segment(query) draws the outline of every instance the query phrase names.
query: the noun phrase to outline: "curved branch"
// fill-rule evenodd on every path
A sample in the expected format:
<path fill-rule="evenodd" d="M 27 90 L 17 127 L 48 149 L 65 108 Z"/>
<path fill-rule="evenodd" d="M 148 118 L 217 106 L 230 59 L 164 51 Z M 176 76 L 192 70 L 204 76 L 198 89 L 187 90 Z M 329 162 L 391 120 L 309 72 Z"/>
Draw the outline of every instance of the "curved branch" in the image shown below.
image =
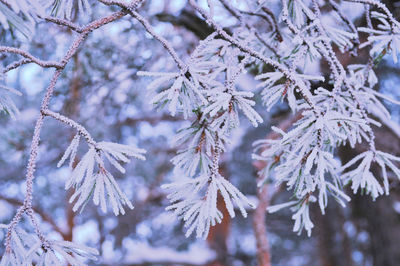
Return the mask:
<path fill-rule="evenodd" d="M 11 236 L 12 232 L 21 219 L 23 214 L 25 213 L 30 217 L 36 233 L 43 244 L 46 243 L 46 239 L 40 230 L 36 220 L 34 218 L 32 205 L 33 195 L 33 185 L 34 173 L 36 169 L 36 164 L 39 147 L 40 135 L 44 121 L 45 113 L 49 108 L 50 99 L 51 99 L 58 80 L 62 72 L 69 61 L 78 50 L 80 46 L 88 36 L 90 32 L 120 18 L 127 13 L 124 11 L 120 11 L 96 20 L 83 27 L 81 32 L 73 42 L 61 62 L 57 64 L 57 68 L 54 73 L 41 104 L 40 109 L 41 113 L 36 123 L 31 144 L 31 149 L 27 167 L 26 182 L 26 195 L 22 206 L 20 207 L 10 223 L 8 227 L 6 238 L 6 252 L 10 253 L 12 249 L 11 246 Z M 20 54 L 31 59 L 38 60 L 20 49 L 5 47 L 6 51 Z"/>
<path fill-rule="evenodd" d="M 45 68 L 49 68 L 53 67 L 57 69 L 58 69 L 62 68 L 62 64 L 58 63 L 60 62 L 52 61 L 44 61 L 35 57 L 26 51 L 21 49 L 12 47 L 4 46 L 0 46 L 0 52 L 6 53 L 10 53 L 20 55 L 30 60 L 40 66 Z"/>
<path fill-rule="evenodd" d="M 81 135 L 85 138 L 90 145 L 95 146 L 96 146 L 96 142 L 94 140 L 91 136 L 89 132 L 83 126 L 71 119 L 58 113 L 54 112 L 49 109 L 46 109 L 42 111 L 42 114 L 48 116 L 52 117 L 61 122 L 70 126 L 71 127 L 76 129 L 79 133 Z"/>
<path fill-rule="evenodd" d="M 136 7 L 144 0 L 139 0 L 133 1 L 130 5 L 119 1 L 107 0 L 98 0 L 108 6 L 115 5 L 119 6 L 119 7 L 123 8 L 124 12 L 127 12 L 141 23 L 148 33 L 161 43 L 171 56 L 181 71 L 186 72 L 187 68 L 186 64 L 180 59 L 177 53 L 169 42 L 163 37 L 155 32 L 153 28 L 149 22 L 142 16 L 133 9 L 132 6 Z"/>
<path fill-rule="evenodd" d="M 26 64 L 34 62 L 32 60 L 25 58 L 24 58 L 20 60 L 10 64 L 3 70 L 3 73 L 6 73 L 21 66 Z"/>

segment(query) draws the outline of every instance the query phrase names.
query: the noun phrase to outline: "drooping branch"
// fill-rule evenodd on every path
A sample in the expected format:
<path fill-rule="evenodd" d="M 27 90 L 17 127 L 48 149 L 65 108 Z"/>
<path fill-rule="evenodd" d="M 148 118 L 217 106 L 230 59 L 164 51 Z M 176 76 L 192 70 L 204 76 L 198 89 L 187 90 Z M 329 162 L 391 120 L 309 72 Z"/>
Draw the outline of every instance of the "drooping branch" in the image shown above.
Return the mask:
<path fill-rule="evenodd" d="M 33 190 L 33 183 L 34 175 L 38 153 L 40 139 L 40 135 L 44 120 L 45 114 L 49 109 L 49 105 L 58 80 L 63 70 L 69 61 L 78 50 L 80 46 L 88 36 L 90 32 L 103 26 L 124 16 L 127 13 L 124 11 L 118 11 L 90 23 L 86 26 L 82 28 L 82 32 L 75 39 L 63 58 L 60 63 L 57 63 L 57 68 L 54 73 L 41 104 L 40 109 L 41 112 L 35 126 L 31 146 L 29 159 L 27 167 L 26 182 L 26 195 L 22 206 L 17 211 L 8 228 L 6 238 L 6 252 L 11 253 L 11 236 L 12 232 L 21 219 L 23 214 L 25 213 L 30 217 L 36 233 L 43 244 L 47 246 L 47 242 L 44 236 L 40 230 L 37 222 L 34 216 L 34 212 L 32 208 Z M 11 51 L 19 53 L 24 56 L 28 56 L 18 49 L 12 48 Z"/>

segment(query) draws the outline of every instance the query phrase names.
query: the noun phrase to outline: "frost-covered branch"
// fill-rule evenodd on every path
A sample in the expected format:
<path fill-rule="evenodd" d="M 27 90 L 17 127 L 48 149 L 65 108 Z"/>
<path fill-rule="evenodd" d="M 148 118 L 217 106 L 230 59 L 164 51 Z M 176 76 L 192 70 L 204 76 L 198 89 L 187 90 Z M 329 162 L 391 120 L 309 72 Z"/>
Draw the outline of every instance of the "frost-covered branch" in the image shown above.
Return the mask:
<path fill-rule="evenodd" d="M 350 2 L 366 4 L 377 7 L 378 8 L 382 10 L 388 18 L 390 22 L 392 27 L 397 26 L 397 27 L 399 26 L 399 22 L 395 19 L 393 15 L 390 11 L 386 6 L 386 5 L 379 1 L 375 0 L 344 0 Z"/>
<path fill-rule="evenodd" d="M 21 219 L 23 214 L 26 213 L 31 220 L 36 233 L 42 246 L 46 248 L 51 247 L 56 248 L 57 244 L 47 240 L 39 228 L 39 226 L 34 216 L 34 212 L 32 207 L 33 193 L 33 186 L 34 174 L 36 167 L 36 163 L 38 154 L 40 135 L 45 116 L 50 114 L 72 125 L 76 125 L 69 120 L 50 111 L 49 110 L 49 105 L 58 80 L 64 68 L 86 38 L 90 32 L 120 18 L 125 15 L 125 12 L 119 11 L 90 23 L 86 26 L 82 28 L 82 33 L 80 33 L 72 43 L 62 60 L 56 64 L 57 68 L 47 88 L 40 107 L 41 112 L 36 122 L 31 145 L 31 149 L 27 167 L 26 182 L 26 196 L 23 204 L 18 210 L 11 222 L 8 226 L 6 238 L 6 253 L 3 257 L 2 264 L 7 265 L 14 262 L 9 261 L 12 252 L 15 252 L 16 247 L 12 245 L 13 237 L 17 225 Z M 33 61 L 37 61 L 37 59 L 18 49 L 12 48 L 4 48 L 4 51 L 8 52 L 17 53 L 26 57 Z M 118 158 L 125 160 L 124 156 Z M 61 252 L 61 248 L 56 251 Z M 71 257 L 66 252 L 65 254 Z"/>
<path fill-rule="evenodd" d="M 161 43 L 171 56 L 181 71 L 186 72 L 187 67 L 182 61 L 179 57 L 177 53 L 169 42 L 163 37 L 155 32 L 148 20 L 135 11 L 133 7 L 140 5 L 143 0 L 139 0 L 133 1 L 129 4 L 120 1 L 100 0 L 99 1 L 107 5 L 116 5 L 122 8 L 141 23 L 148 33 Z"/>
<path fill-rule="evenodd" d="M 34 62 L 30 59 L 23 58 L 25 59 L 22 59 L 13 63 L 9 64 L 8 66 L 3 69 L 3 73 L 6 73 L 21 66 L 26 64 Z"/>
<path fill-rule="evenodd" d="M 295 77 L 293 73 L 288 70 L 287 68 L 277 61 L 270 59 L 256 51 L 249 48 L 244 45 L 231 36 L 219 25 L 200 7 L 196 4 L 195 0 L 189 0 L 190 3 L 206 20 L 216 31 L 218 34 L 231 43 L 247 54 L 260 60 L 266 64 L 272 66 L 278 70 L 286 77 L 292 82 L 296 85 L 300 85 L 298 88 L 304 99 L 309 104 L 312 109 L 314 109 L 314 103 L 312 103 L 310 98 L 309 93 L 306 88 L 300 84 L 300 81 Z"/>
<path fill-rule="evenodd" d="M 180 52 L 150 24 L 150 19 L 136 9 L 145 1 L 99 0 L 102 9 L 108 6 L 119 10 L 82 26 L 73 23 L 71 17 L 75 12 L 92 9 L 88 0 L 63 0 L 50 3 L 46 8 L 52 7 L 51 16 L 36 10 L 37 0 L 10 2 L 0 0 L 0 24 L 7 28 L 10 20 L 33 23 L 40 19 L 69 29 L 75 37 L 65 55 L 59 61 L 44 61 L 19 48 L 0 46 L 0 53 L 9 53 L 22 56 L 21 60 L 11 63 L 0 72 L 0 108 L 13 116 L 18 111 L 8 94 L 19 92 L 5 86 L 5 73 L 29 63 L 34 63 L 44 68 L 56 68 L 40 105 L 40 113 L 34 129 L 26 176 L 26 198 L 6 229 L 6 252 L 1 263 L 22 265 L 44 261 L 55 263 L 57 258 L 72 265 L 81 265 L 74 255 L 79 254 L 91 259 L 96 252 L 75 244 L 50 240 L 40 231 L 33 207 L 33 184 L 42 128 L 45 116 L 52 117 L 77 131 L 56 166 L 61 167 L 68 161 L 71 174 L 65 184 L 65 189 L 71 189 L 70 201 L 73 211 L 82 211 L 91 201 L 105 212 L 109 209 L 117 216 L 134 207 L 118 183 L 109 167 L 125 173 L 125 166 L 132 158 L 144 160 L 145 151 L 135 146 L 95 140 L 85 127 L 72 119 L 51 110 L 50 101 L 65 69 L 92 31 L 128 15 L 142 25 L 143 29 L 161 44 L 166 55 L 172 58 L 179 70 L 172 72 L 138 71 L 137 75 L 150 80 L 146 85 L 150 103 L 157 108 L 165 108 L 171 116 L 167 121 L 188 120 L 184 127 L 178 130 L 172 141 L 173 149 L 179 149 L 172 159 L 174 183 L 162 186 L 170 191 L 168 210 L 172 210 L 184 222 L 187 237 L 195 232 L 198 237 L 207 237 L 210 227 L 222 221 L 223 212 L 218 207 L 217 198 L 222 197 L 229 215 L 233 219 L 237 208 L 246 218 L 248 206 L 254 207 L 244 194 L 220 174 L 220 160 L 229 149 L 234 130 L 239 128 L 242 116 L 256 127 L 264 121 L 255 105 L 258 98 L 269 112 L 282 101 L 298 118 L 284 127 L 271 127 L 276 137 L 255 141 L 254 160 L 263 162 L 259 185 L 270 183 L 286 188 L 293 193 L 290 201 L 267 208 L 270 213 L 288 207 L 293 211 L 294 231 L 300 233 L 305 229 L 309 236 L 314 226 L 310 216 L 310 206 L 316 202 L 323 214 L 331 197 L 343 206 L 351 199 L 343 190 L 348 185 L 355 194 L 361 190 L 375 198 L 389 192 L 389 181 L 393 176 L 400 179 L 399 158 L 376 148 L 373 127 L 381 124 L 372 117 L 390 120 L 390 114 L 382 100 L 399 103 L 374 89 L 378 81 L 373 68 L 387 53 L 391 53 L 395 62 L 400 50 L 400 25 L 381 2 L 373 0 L 348 0 L 366 6 L 367 27 L 356 27 L 353 20 L 342 12 L 340 2 L 328 1 L 333 10 L 320 10 L 320 1 L 281 0 L 280 23 L 270 7 L 272 1 L 261 1 L 238 4 L 234 1 L 208 0 L 205 8 L 194 0 L 188 0 L 190 4 L 215 31 L 199 42 L 187 57 L 180 58 Z M 335 151 L 346 144 L 353 148 L 361 142 L 369 143 L 369 148 L 342 165 Z M 352 54 L 366 46 L 371 56 L 365 64 L 346 65 L 342 63 L 339 53 Z M 265 228 L 256 225 L 264 222 L 267 197 L 259 193 L 262 198 L 256 211 L 255 226 L 259 234 L 265 234 Z M 216 5 L 237 22 L 228 29 L 215 17 Z M 24 214 L 30 219 L 36 234 L 30 235 L 17 227 Z M 329 75 L 310 72 L 313 66 L 325 60 L 329 67 Z M 252 75 L 259 84 L 250 89 L 241 87 L 240 78 Z M 156 117 L 138 117 L 125 120 L 131 123 L 142 120 L 157 121 Z M 267 243 L 259 238 L 259 251 L 266 255 Z M 383 174 L 381 179 L 370 169 L 377 165 Z M 367 40 L 359 45 L 359 32 L 367 33 Z M 259 25 L 266 26 L 266 33 L 259 29 Z M 370 12 L 370 6 L 380 10 Z M 87 145 L 80 145 L 81 137 Z"/>
<path fill-rule="evenodd" d="M 64 237 L 65 236 L 65 232 L 59 227 L 51 216 L 40 209 L 36 207 L 32 207 L 34 212 L 38 214 L 42 219 L 44 221 L 50 224 L 54 230 L 62 236 Z M 0 195 L 0 200 L 2 200 L 6 201 L 6 202 L 16 206 L 20 206 L 23 205 L 23 202 L 17 199 L 8 197 L 3 195 Z"/>
<path fill-rule="evenodd" d="M 370 93 L 375 94 L 372 88 L 377 82 L 373 72 L 371 59 L 367 65 L 350 65 L 346 70 L 339 60 L 333 47 L 335 45 L 344 52 L 354 50 L 357 43 L 354 28 L 349 22 L 344 21 L 354 33 L 349 33 L 340 29 L 334 29 L 322 22 L 320 9 L 317 1 L 312 0 L 313 12 L 304 1 L 290 1 L 282 0 L 282 19 L 290 30 L 297 46 L 292 53 L 292 66 L 289 71 L 293 72 L 298 66 L 299 59 L 309 54 L 326 59 L 333 74 L 329 79 L 332 89 L 320 88 L 316 89 L 309 98 L 313 100 L 315 108 L 320 111 L 318 116 L 309 111 L 301 104 L 294 108 L 296 100 L 288 97 L 289 105 L 296 110 L 302 110 L 303 118 L 294 124 L 290 131 L 285 132 L 277 128 L 272 129 L 283 136 L 279 140 L 263 140 L 256 143 L 257 149 L 263 149 L 253 157 L 268 163 L 262 172 L 263 176 L 274 180 L 277 185 L 284 183 L 294 192 L 294 200 L 280 205 L 270 207 L 268 211 L 273 212 L 285 207 L 290 207 L 294 213 L 292 217 L 295 221 L 293 230 L 299 232 L 306 229 L 309 235 L 313 226 L 309 216 L 309 204 L 317 201 L 323 214 L 330 193 L 341 205 L 351 199 L 341 191 L 344 185 L 351 184 L 354 192 L 361 188 L 374 198 L 388 191 L 386 168 L 390 168 L 400 179 L 398 169 L 394 164 L 398 157 L 387 157 L 375 148 L 373 125 L 381 126 L 367 115 L 374 108 L 391 119 L 386 109 L 375 96 L 365 96 Z M 279 81 L 284 75 L 280 73 L 269 73 L 258 76 L 266 81 L 259 86 L 265 87 L 265 99 L 269 108 L 276 102 L 280 90 L 290 95 L 289 86 L 285 86 Z M 349 142 L 352 147 L 363 140 L 367 140 L 371 149 L 342 167 L 334 158 L 334 149 Z M 379 165 L 383 172 L 383 189 L 380 183 L 370 170 L 372 162 Z M 386 35 L 381 38 L 370 37 L 367 44 L 371 44 L 376 40 L 387 38 L 382 44 L 372 47 L 371 55 L 392 39 Z M 341 172 L 359 161 L 357 170 L 342 174 Z M 386 26 L 380 28 L 387 29 L 389 24 L 384 16 L 379 16 L 380 21 Z M 382 34 L 387 33 L 360 28 L 357 30 Z M 340 13 L 339 7 L 333 3 L 335 11 Z M 397 48 L 392 48 L 395 60 Z"/>
<path fill-rule="evenodd" d="M 83 32 L 83 28 L 81 26 L 77 25 L 74 23 L 66 19 L 59 18 L 55 17 L 47 16 L 43 18 L 49 22 L 51 22 L 58 25 L 67 27 L 73 31 L 78 32 L 76 33 L 81 33 Z"/>
<path fill-rule="evenodd" d="M 76 129 L 79 133 L 81 135 L 87 140 L 88 144 L 89 144 L 95 147 L 96 146 L 96 142 L 93 139 L 88 131 L 81 125 L 73 120 L 58 113 L 52 111 L 48 109 L 42 111 L 42 112 L 44 115 L 52 117 L 59 121 L 68 125 L 71 127 Z"/>
<path fill-rule="evenodd" d="M 33 62 L 42 67 L 47 68 L 51 68 L 53 67 L 58 69 L 62 67 L 62 64 L 58 62 L 52 61 L 44 61 L 35 57 L 26 51 L 25 51 L 21 49 L 12 47 L 0 46 L 0 53 L 10 53 L 20 55 L 24 57 L 31 62 Z"/>

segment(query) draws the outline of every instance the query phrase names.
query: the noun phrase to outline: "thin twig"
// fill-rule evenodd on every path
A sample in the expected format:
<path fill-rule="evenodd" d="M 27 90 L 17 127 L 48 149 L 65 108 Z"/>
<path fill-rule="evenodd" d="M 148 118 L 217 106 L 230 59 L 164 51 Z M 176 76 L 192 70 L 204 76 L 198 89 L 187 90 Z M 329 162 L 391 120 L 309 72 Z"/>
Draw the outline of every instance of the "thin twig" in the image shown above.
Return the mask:
<path fill-rule="evenodd" d="M 61 122 L 70 126 L 71 127 L 76 129 L 79 133 L 81 135 L 85 138 L 89 145 L 96 146 L 96 142 L 94 140 L 91 136 L 89 132 L 83 126 L 71 119 L 58 113 L 52 111 L 48 109 L 42 111 L 43 115 L 49 116 Z"/>
<path fill-rule="evenodd" d="M 26 64 L 34 62 L 30 59 L 24 58 L 20 60 L 10 64 L 4 69 L 3 68 L 3 73 L 6 73 L 21 66 Z"/>
<path fill-rule="evenodd" d="M 61 26 L 65 26 L 74 31 L 78 33 L 82 33 L 83 31 L 82 27 L 68 20 L 64 19 L 57 18 L 49 16 L 43 18 L 45 19 L 45 20 Z"/>
<path fill-rule="evenodd" d="M 53 67 L 58 69 L 62 67 L 62 64 L 58 63 L 60 62 L 52 61 L 44 61 L 35 57 L 28 52 L 21 49 L 12 47 L 4 46 L 0 46 L 0 53 L 10 53 L 20 55 L 30 60 L 40 66 L 44 68 L 49 68 Z"/>
<path fill-rule="evenodd" d="M 135 10 L 132 6 L 136 7 L 144 1 L 142 0 L 133 1 L 130 5 L 119 1 L 107 0 L 98 0 L 101 2 L 109 6 L 116 5 L 122 8 L 126 12 L 127 12 L 141 23 L 148 33 L 161 43 L 171 56 L 181 71 L 186 72 L 188 68 L 186 64 L 180 59 L 177 53 L 170 43 L 163 37 L 155 32 L 149 21 L 142 16 L 137 12 Z"/>
<path fill-rule="evenodd" d="M 394 27 L 399 27 L 400 25 L 400 23 L 394 18 L 392 14 L 386 6 L 386 5 L 378 1 L 372 0 L 344 0 L 350 2 L 366 4 L 377 7 L 378 8 L 382 10 L 388 18 L 389 20 L 392 31 L 393 31 Z"/>
<path fill-rule="evenodd" d="M 272 51 L 275 55 L 275 56 L 279 57 L 279 55 L 276 48 L 271 45 L 265 40 L 262 37 L 255 28 L 250 26 L 243 17 L 240 12 L 236 10 L 225 0 L 219 0 L 226 9 L 235 17 L 241 22 L 241 24 L 251 31 L 253 31 L 257 39 L 265 46 Z M 277 34 L 279 34 L 279 38 L 281 39 L 282 38 L 279 33 L 278 31 Z"/>

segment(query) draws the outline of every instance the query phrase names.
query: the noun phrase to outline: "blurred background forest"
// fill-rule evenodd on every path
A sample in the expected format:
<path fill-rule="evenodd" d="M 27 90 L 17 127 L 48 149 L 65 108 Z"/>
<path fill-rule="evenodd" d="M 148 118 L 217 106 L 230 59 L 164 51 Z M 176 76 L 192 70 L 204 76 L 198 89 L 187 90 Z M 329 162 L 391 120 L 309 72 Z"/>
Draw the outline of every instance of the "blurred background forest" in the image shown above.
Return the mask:
<path fill-rule="evenodd" d="M 291 196 L 283 189 L 267 187 L 257 192 L 257 164 L 251 160 L 252 141 L 269 136 L 271 125 L 285 125 L 296 119 L 284 102 L 268 113 L 260 103 L 257 107 L 265 122 L 256 129 L 244 118 L 241 122 L 241 128 L 235 132 L 230 150 L 222 158 L 224 175 L 253 201 L 263 203 L 245 219 L 240 216 L 232 220 L 225 214 L 223 222 L 213 228 L 207 240 L 185 238 L 181 224 L 172 213 L 164 211 L 167 204 L 166 193 L 159 186 L 178 178 L 171 173 L 172 165 L 170 161 L 176 151 L 168 145 L 172 135 L 186 123 L 181 116 L 173 117 L 161 111 L 156 112 L 148 102 L 145 86 L 150 81 L 135 74 L 140 70 L 163 71 L 173 69 L 172 61 L 160 44 L 144 31 L 141 25 L 128 16 L 93 33 L 67 67 L 56 89 L 56 94 L 51 104 L 52 110 L 59 111 L 85 125 L 95 138 L 126 144 L 134 144 L 147 150 L 147 161 L 131 161 L 124 177 L 117 172 L 113 173 L 136 208 L 123 216 L 102 213 L 100 209 L 90 203 L 81 214 L 73 212 L 68 200 L 70 195 L 64 189 L 64 183 L 70 172 L 67 167 L 55 167 L 73 136 L 73 132 L 56 121 L 48 119 L 43 130 L 35 183 L 34 206 L 45 231 L 56 238 L 74 241 L 98 248 L 101 253 L 98 265 L 258 265 L 259 256 L 270 256 L 272 265 L 321 265 L 326 266 L 345 265 L 400 265 L 400 187 L 398 181 L 392 182 L 390 196 L 382 196 L 374 202 L 367 196 L 353 196 L 346 209 L 332 201 L 324 215 L 314 206 L 312 215 L 316 228 L 311 237 L 293 234 L 290 211 L 266 215 L 265 206 L 282 202 Z M 52 71 L 30 64 L 7 73 L 7 85 L 21 91 L 24 95 L 13 97 L 20 111 L 16 121 L 3 114 L 0 118 L 0 223 L 8 223 L 23 198 L 25 191 L 24 175 L 34 123 L 39 112 L 38 108 Z M 208 26 L 184 0 L 147 0 L 139 12 L 147 17 L 158 33 L 170 41 L 183 58 L 187 57 L 198 42 L 212 32 Z M 48 60 L 56 59 L 67 50 L 72 34 L 69 30 L 40 22 L 31 41 L 12 31 L 0 30 L 0 43 L 26 48 L 35 56 Z M 384 59 L 375 70 L 381 82 L 376 89 L 400 100 L 400 67 Z M 400 132 L 396 127 L 375 128 L 378 148 L 400 156 Z M 96 3 L 90 15 L 73 19 L 82 24 L 109 13 L 110 8 Z M 353 4 L 341 3 L 346 13 L 357 18 L 357 24 L 364 24 L 363 9 L 355 10 Z M 344 65 L 367 61 L 367 55 L 361 50 L 356 58 L 344 53 L 340 59 Z M 240 78 L 240 86 L 257 94 L 256 84 L 250 73 Z M 228 29 L 237 22 L 228 14 L 220 12 L 217 19 Z M 394 14 L 396 19 L 400 19 L 400 1 L 383 1 Z M 344 148 L 337 154 L 344 162 L 353 157 L 352 150 Z M 395 120 L 400 121 L 400 110 L 386 102 Z M 278 17 L 281 5 L 276 1 L 271 1 L 271 11 Z M 16 59 L 0 54 L 3 67 Z M 269 251 L 257 249 L 259 241 L 268 241 Z M 326 75 L 330 75 L 328 66 L 321 62 L 318 69 Z M 330 12 L 330 5 L 322 5 L 324 12 Z"/>

